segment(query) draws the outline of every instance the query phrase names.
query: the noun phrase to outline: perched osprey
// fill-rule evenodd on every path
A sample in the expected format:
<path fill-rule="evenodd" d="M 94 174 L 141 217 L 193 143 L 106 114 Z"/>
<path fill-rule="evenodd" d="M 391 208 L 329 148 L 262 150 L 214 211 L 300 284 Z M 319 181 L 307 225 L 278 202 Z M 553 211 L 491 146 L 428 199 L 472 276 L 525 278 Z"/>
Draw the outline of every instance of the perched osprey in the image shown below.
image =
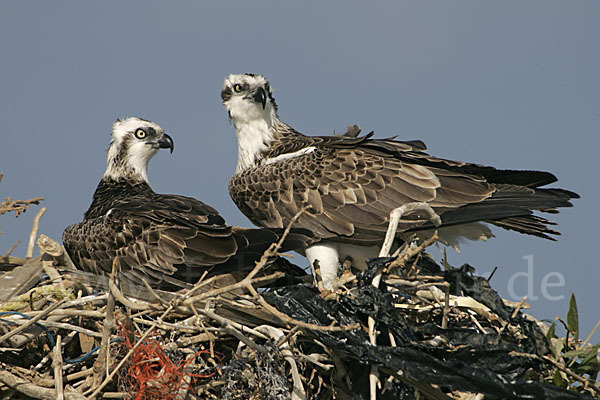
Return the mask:
<path fill-rule="evenodd" d="M 456 247 L 461 239 L 484 239 L 493 236 L 486 223 L 549 239 L 551 234 L 559 234 L 547 226 L 555 223 L 533 214 L 534 210 L 556 214 L 556 208 L 571 206 L 570 199 L 579 197 L 576 193 L 561 189 L 539 188 L 558 180 L 550 172 L 499 170 L 492 167 L 441 159 L 425 153 L 426 147 L 422 141 L 399 141 L 392 139 L 372 139 L 372 133 L 358 138 L 350 134 L 339 136 L 306 136 L 279 120 L 276 105 L 269 82 L 262 76 L 251 74 L 230 75 L 225 79 L 221 97 L 238 137 L 238 160 L 236 172 L 229 183 L 229 193 L 240 210 L 256 225 L 271 228 L 284 227 L 304 204 L 313 207 L 297 221 L 296 226 L 311 230 L 321 240 L 303 249 L 310 263 L 318 259 L 326 288 L 335 279 L 339 262 L 350 256 L 355 267 L 363 268 L 365 258 L 377 256 L 393 209 L 412 202 L 426 202 L 441 218 L 440 238 L 443 242 Z M 397 238 L 407 240 L 411 233 L 434 228 L 425 214 L 419 210 L 401 218 Z"/>
<path fill-rule="evenodd" d="M 111 273 L 114 258 L 116 259 L 122 276 L 133 282 L 140 282 L 142 278 L 155 287 L 165 282 L 169 287 L 198 278 L 208 267 L 216 265 L 234 269 L 253 264 L 273 241 L 280 237 L 277 232 L 267 229 L 248 229 L 226 225 L 224 220 L 215 209 L 193 198 L 178 195 L 158 194 L 151 189 L 147 176 L 147 164 L 160 148 L 173 149 L 173 140 L 156 123 L 137 118 L 128 118 L 114 122 L 111 145 L 108 150 L 107 168 L 93 196 L 92 204 L 84 215 L 84 220 L 65 229 L 63 236 L 64 246 L 75 265 L 83 270 L 101 275 Z M 301 240 L 304 236 L 295 234 L 287 245 L 293 247 L 299 246 L 294 240 Z"/>

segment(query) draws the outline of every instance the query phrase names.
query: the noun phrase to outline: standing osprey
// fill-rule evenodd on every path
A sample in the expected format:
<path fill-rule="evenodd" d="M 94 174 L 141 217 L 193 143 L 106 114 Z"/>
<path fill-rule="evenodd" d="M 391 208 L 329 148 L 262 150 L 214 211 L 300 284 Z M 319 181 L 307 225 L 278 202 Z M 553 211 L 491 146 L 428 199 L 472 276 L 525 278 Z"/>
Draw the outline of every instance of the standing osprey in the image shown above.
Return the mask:
<path fill-rule="evenodd" d="M 75 265 L 83 270 L 101 275 L 110 274 L 115 258 L 122 276 L 138 283 L 142 278 L 155 287 L 164 282 L 177 286 L 199 276 L 210 267 L 216 265 L 226 268 L 237 268 L 246 266 L 257 260 L 271 243 L 279 238 L 276 232 L 266 229 L 250 229 L 228 226 L 215 209 L 193 198 L 177 195 L 157 194 L 150 188 L 147 176 L 147 164 L 160 148 L 173 149 L 173 140 L 156 123 L 137 118 L 129 118 L 114 122 L 111 145 L 108 150 L 107 168 L 93 196 L 93 200 L 82 221 L 66 228 L 63 235 L 64 246 Z M 295 235 L 290 241 L 292 248 L 299 245 L 293 241 L 301 239 L 301 235 Z"/>
<path fill-rule="evenodd" d="M 533 214 L 534 210 L 556 213 L 556 208 L 571 206 L 570 199 L 579 197 L 576 193 L 561 189 L 543 189 L 539 188 L 558 180 L 550 172 L 499 170 L 492 167 L 441 159 L 428 155 L 423 142 L 372 138 L 372 133 L 361 137 L 343 136 L 306 136 L 279 120 L 276 105 L 269 82 L 262 76 L 251 74 L 227 76 L 221 94 L 222 101 L 235 128 L 238 140 L 238 160 L 236 172 L 229 183 L 229 193 L 240 210 L 257 226 L 273 228 L 285 226 L 304 204 L 313 207 L 297 221 L 296 226 L 311 230 L 321 241 L 303 249 L 311 265 L 318 259 L 326 288 L 335 279 L 339 262 L 350 256 L 355 267 L 364 268 L 364 260 L 377 255 L 388 225 L 390 212 L 397 207 L 414 202 L 426 202 L 441 218 L 440 237 L 442 242 L 456 247 L 461 239 L 484 239 L 493 236 L 486 223 L 549 239 L 549 234 L 559 234 L 547 226 L 555 223 Z M 423 211 L 415 211 L 400 219 L 398 238 L 406 240 L 415 232 L 434 228 Z"/>

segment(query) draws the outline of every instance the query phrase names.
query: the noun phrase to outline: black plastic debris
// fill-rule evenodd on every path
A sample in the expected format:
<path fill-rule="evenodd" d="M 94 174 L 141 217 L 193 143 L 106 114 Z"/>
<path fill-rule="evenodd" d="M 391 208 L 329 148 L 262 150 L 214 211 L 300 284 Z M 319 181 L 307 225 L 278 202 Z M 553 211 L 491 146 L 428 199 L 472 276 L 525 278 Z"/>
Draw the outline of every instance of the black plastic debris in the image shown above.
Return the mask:
<path fill-rule="evenodd" d="M 357 286 L 333 300 L 325 300 L 318 290 L 307 285 L 285 287 L 264 294 L 265 299 L 279 310 L 294 319 L 318 325 L 349 325 L 360 323 L 362 328 L 358 330 L 329 332 L 318 330 L 304 330 L 303 334 L 324 346 L 336 364 L 337 375 L 333 374 L 334 385 L 343 396 L 358 399 L 369 399 L 369 374 L 371 366 L 377 366 L 385 387 L 378 395 L 378 399 L 415 399 L 415 388 L 424 393 L 428 390 L 437 390 L 442 393 L 461 392 L 481 393 L 490 399 L 574 399 L 587 397 L 571 391 L 567 391 L 542 381 L 542 371 L 550 368 L 540 357 L 549 354 L 549 346 L 539 327 L 520 313 L 511 319 L 512 309 L 506 306 L 484 278 L 474 276 L 467 266 L 442 272 L 439 268 L 433 268 L 431 259 L 424 257 L 422 262 L 426 263 L 427 273 L 437 275 L 441 282 L 449 282 L 451 294 L 470 297 L 485 305 L 508 325 L 503 329 L 493 328 L 483 320 L 476 327 L 467 311 L 458 311 L 448 318 L 446 330 L 441 328 L 442 311 L 435 308 L 423 321 L 412 318 L 395 306 L 411 299 L 414 294 L 408 287 L 405 295 L 383 281 L 379 289 L 370 284 L 372 277 L 390 263 L 390 258 L 369 260 L 369 270 L 359 276 Z M 370 343 L 366 325 L 369 316 L 374 318 L 379 333 L 376 346 Z M 390 334 L 396 344 L 391 345 Z"/>

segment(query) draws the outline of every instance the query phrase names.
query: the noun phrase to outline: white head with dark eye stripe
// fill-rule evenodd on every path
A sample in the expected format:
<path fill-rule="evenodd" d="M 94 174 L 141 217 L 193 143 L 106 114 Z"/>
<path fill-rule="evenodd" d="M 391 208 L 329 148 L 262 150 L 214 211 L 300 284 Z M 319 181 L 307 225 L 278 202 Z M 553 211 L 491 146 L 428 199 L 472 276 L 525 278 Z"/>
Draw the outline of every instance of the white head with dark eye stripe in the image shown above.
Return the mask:
<path fill-rule="evenodd" d="M 134 181 L 148 181 L 147 176 L 147 164 L 160 148 L 168 148 L 172 151 L 174 146 L 171 137 L 165 133 L 161 127 L 153 122 L 138 118 L 131 117 L 123 120 L 117 120 L 113 125 L 111 145 L 108 150 L 107 163 L 107 168 L 103 178 L 109 178 L 115 180 L 122 179 L 126 179 Z"/>
<path fill-rule="evenodd" d="M 230 74 L 225 80 L 221 93 L 221 97 L 224 105 L 230 114 L 230 118 L 235 119 L 247 114 L 251 107 L 262 117 L 276 116 L 277 110 L 277 106 L 273 95 L 273 91 L 267 79 L 263 76 L 249 73 L 243 74 Z"/>
<path fill-rule="evenodd" d="M 237 173 L 256 164 L 260 153 L 266 150 L 273 137 L 272 126 L 278 120 L 277 113 L 277 106 L 273 97 L 273 91 L 268 82 L 263 76 L 252 74 L 231 74 L 225 79 L 221 94 L 223 104 L 227 110 L 230 121 L 234 124 L 238 140 L 238 160 Z"/>

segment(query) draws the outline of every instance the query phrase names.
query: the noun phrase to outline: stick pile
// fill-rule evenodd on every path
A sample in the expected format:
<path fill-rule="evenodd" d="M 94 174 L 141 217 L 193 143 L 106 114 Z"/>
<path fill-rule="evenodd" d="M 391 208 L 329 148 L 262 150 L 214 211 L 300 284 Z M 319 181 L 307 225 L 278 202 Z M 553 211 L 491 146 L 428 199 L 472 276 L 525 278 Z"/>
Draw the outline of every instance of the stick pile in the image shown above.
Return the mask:
<path fill-rule="evenodd" d="M 524 302 L 516 304 L 501 299 L 484 278 L 475 276 L 468 265 L 458 269 L 445 265 L 441 268 L 425 252 L 424 247 L 405 246 L 396 256 L 371 259 L 368 271 L 353 274 L 348 268 L 336 283 L 334 292 L 317 289 L 311 283 L 273 287 L 286 273 L 266 271 L 271 259 L 278 257 L 278 244 L 273 244 L 243 280 L 227 284 L 216 276 L 202 279 L 191 288 L 173 294 L 142 286 L 124 285 L 115 270 L 110 277 L 97 277 L 74 270 L 60 245 L 42 234 L 37 241 L 42 256 L 26 259 L 5 255 L 0 261 L 4 274 L 0 276 L 0 397 L 4 399 L 95 399 L 99 398 L 146 399 L 430 399 L 533 398 L 566 399 L 600 395 L 593 373 L 583 377 L 553 352 L 547 326 L 520 312 Z M 581 341 L 571 340 L 571 349 L 581 349 Z M 556 374 L 563 378 L 563 389 L 557 386 Z"/>

